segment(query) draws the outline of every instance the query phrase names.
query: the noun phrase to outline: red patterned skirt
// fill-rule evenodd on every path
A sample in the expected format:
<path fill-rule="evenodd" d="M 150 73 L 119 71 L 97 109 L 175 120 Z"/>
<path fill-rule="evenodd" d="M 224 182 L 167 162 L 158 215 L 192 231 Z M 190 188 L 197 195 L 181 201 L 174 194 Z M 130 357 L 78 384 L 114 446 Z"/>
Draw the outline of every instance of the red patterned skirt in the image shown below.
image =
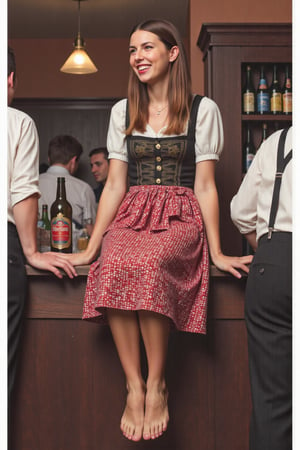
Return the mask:
<path fill-rule="evenodd" d="M 209 279 L 209 261 L 208 248 L 199 204 L 192 190 L 188 188 L 173 186 L 151 186 L 132 186 L 120 206 L 117 216 L 104 234 L 99 259 L 91 265 L 88 277 L 83 310 L 83 319 L 95 321 L 105 321 L 105 308 L 113 308 L 131 311 L 145 310 L 155 312 L 169 317 L 178 330 L 199 333 L 206 333 L 207 300 Z"/>

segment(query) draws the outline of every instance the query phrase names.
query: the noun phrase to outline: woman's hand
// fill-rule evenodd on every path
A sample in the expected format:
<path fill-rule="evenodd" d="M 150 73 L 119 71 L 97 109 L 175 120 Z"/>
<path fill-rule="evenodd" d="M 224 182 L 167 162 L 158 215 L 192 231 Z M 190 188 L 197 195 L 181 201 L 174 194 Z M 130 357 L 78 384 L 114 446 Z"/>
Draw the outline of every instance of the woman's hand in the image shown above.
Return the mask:
<path fill-rule="evenodd" d="M 84 252 L 78 253 L 68 253 L 70 254 L 65 253 L 61 253 L 62 258 L 70 263 L 74 266 L 85 265 L 90 264 L 92 261 L 92 259 L 89 254 L 85 251 Z"/>
<path fill-rule="evenodd" d="M 252 262 L 253 255 L 249 255 L 240 257 L 231 256 L 227 256 L 221 253 L 214 257 L 213 262 L 218 269 L 222 270 L 230 273 L 237 278 L 243 277 L 237 269 L 244 271 L 245 273 L 249 273 L 249 269 L 248 265 Z"/>

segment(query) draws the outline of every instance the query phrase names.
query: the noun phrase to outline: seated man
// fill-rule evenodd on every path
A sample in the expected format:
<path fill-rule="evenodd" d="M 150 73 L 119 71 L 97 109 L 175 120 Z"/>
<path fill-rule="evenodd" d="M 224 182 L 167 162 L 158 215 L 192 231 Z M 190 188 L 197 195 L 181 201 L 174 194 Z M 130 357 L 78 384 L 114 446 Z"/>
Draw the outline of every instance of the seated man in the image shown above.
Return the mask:
<path fill-rule="evenodd" d="M 90 158 L 91 171 L 98 185 L 94 190 L 97 204 L 98 203 L 105 183 L 107 178 L 109 165 L 108 154 L 108 150 L 105 148 L 96 148 L 91 150 L 89 154 Z"/>
<path fill-rule="evenodd" d="M 89 234 L 91 234 L 96 215 L 96 203 L 93 191 L 89 184 L 73 176 L 77 169 L 79 160 L 83 150 L 81 145 L 74 137 L 67 135 L 60 135 L 55 137 L 50 141 L 48 149 L 48 158 L 50 166 L 46 172 L 40 175 L 39 180 L 39 184 L 41 195 L 39 202 L 39 211 L 41 212 L 42 208 L 42 204 L 48 204 L 49 216 L 51 212 L 51 204 L 56 200 L 57 181 L 57 177 L 65 177 L 66 195 L 67 199 L 72 207 L 72 218 L 77 228 L 86 228 Z"/>

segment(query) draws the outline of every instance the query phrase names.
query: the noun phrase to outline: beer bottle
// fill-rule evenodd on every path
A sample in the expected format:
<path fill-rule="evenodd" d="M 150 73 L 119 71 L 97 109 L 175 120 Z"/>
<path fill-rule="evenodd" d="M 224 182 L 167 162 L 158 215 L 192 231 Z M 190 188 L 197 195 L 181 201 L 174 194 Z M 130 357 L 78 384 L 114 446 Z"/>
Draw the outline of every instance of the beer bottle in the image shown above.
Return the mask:
<path fill-rule="evenodd" d="M 70 204 L 66 199 L 65 178 L 63 177 L 57 177 L 57 192 L 56 199 L 52 205 L 50 210 L 51 216 L 51 251 L 58 252 L 68 253 L 72 253 L 72 208 Z"/>
<path fill-rule="evenodd" d="M 266 114 L 270 112 L 270 94 L 267 85 L 267 81 L 265 76 L 264 67 L 262 64 L 260 74 L 260 79 L 257 92 L 257 113 L 260 114 Z"/>
<path fill-rule="evenodd" d="M 283 113 L 286 114 L 291 114 L 292 112 L 292 87 L 291 76 L 289 72 L 289 65 L 286 65 L 285 74 L 285 79 L 282 96 L 283 98 Z"/>
<path fill-rule="evenodd" d="M 268 128 L 267 123 L 263 123 L 262 126 L 262 135 L 261 140 L 258 147 L 259 149 L 262 144 L 267 138 L 267 130 Z"/>
<path fill-rule="evenodd" d="M 40 251 L 42 252 L 46 252 L 50 251 L 50 237 L 51 225 L 48 216 L 48 207 L 45 203 L 42 206 L 42 217 L 40 223 L 39 221 L 39 225 L 40 231 L 39 229 L 40 235 Z"/>
<path fill-rule="evenodd" d="M 252 73 L 251 66 L 247 65 L 246 77 L 246 81 L 242 96 L 242 105 L 243 113 L 246 114 L 254 114 L 255 110 L 255 92 L 252 79 Z"/>
<path fill-rule="evenodd" d="M 281 114 L 282 112 L 282 95 L 277 75 L 277 66 L 275 63 L 273 66 L 273 78 L 272 83 L 270 89 L 270 105 L 271 113 L 276 114 Z"/>
<path fill-rule="evenodd" d="M 250 166 L 255 155 L 255 147 L 253 143 L 251 130 L 249 124 L 247 127 L 246 141 L 243 148 L 243 173 L 247 172 Z"/>

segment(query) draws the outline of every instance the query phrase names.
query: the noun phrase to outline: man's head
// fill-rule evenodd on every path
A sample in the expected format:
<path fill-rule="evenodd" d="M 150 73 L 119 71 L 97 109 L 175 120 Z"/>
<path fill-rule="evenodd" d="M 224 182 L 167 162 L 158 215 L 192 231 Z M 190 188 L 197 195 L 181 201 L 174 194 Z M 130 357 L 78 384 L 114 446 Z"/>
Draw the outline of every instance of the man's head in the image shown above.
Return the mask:
<path fill-rule="evenodd" d="M 49 143 L 48 150 L 48 159 L 50 165 L 59 165 L 65 167 L 72 175 L 77 171 L 79 159 L 83 151 L 82 146 L 75 138 L 69 135 L 58 135 L 52 139 Z"/>
<path fill-rule="evenodd" d="M 105 183 L 108 173 L 109 162 L 108 159 L 108 152 L 106 148 L 95 148 L 89 153 L 90 159 L 91 171 L 94 176 L 96 181 L 100 184 L 100 182 Z"/>
<path fill-rule="evenodd" d="M 10 105 L 13 99 L 15 93 L 16 85 L 16 65 L 15 58 L 13 50 L 9 47 L 8 48 L 8 59 L 7 63 L 8 79 L 8 105 Z"/>

